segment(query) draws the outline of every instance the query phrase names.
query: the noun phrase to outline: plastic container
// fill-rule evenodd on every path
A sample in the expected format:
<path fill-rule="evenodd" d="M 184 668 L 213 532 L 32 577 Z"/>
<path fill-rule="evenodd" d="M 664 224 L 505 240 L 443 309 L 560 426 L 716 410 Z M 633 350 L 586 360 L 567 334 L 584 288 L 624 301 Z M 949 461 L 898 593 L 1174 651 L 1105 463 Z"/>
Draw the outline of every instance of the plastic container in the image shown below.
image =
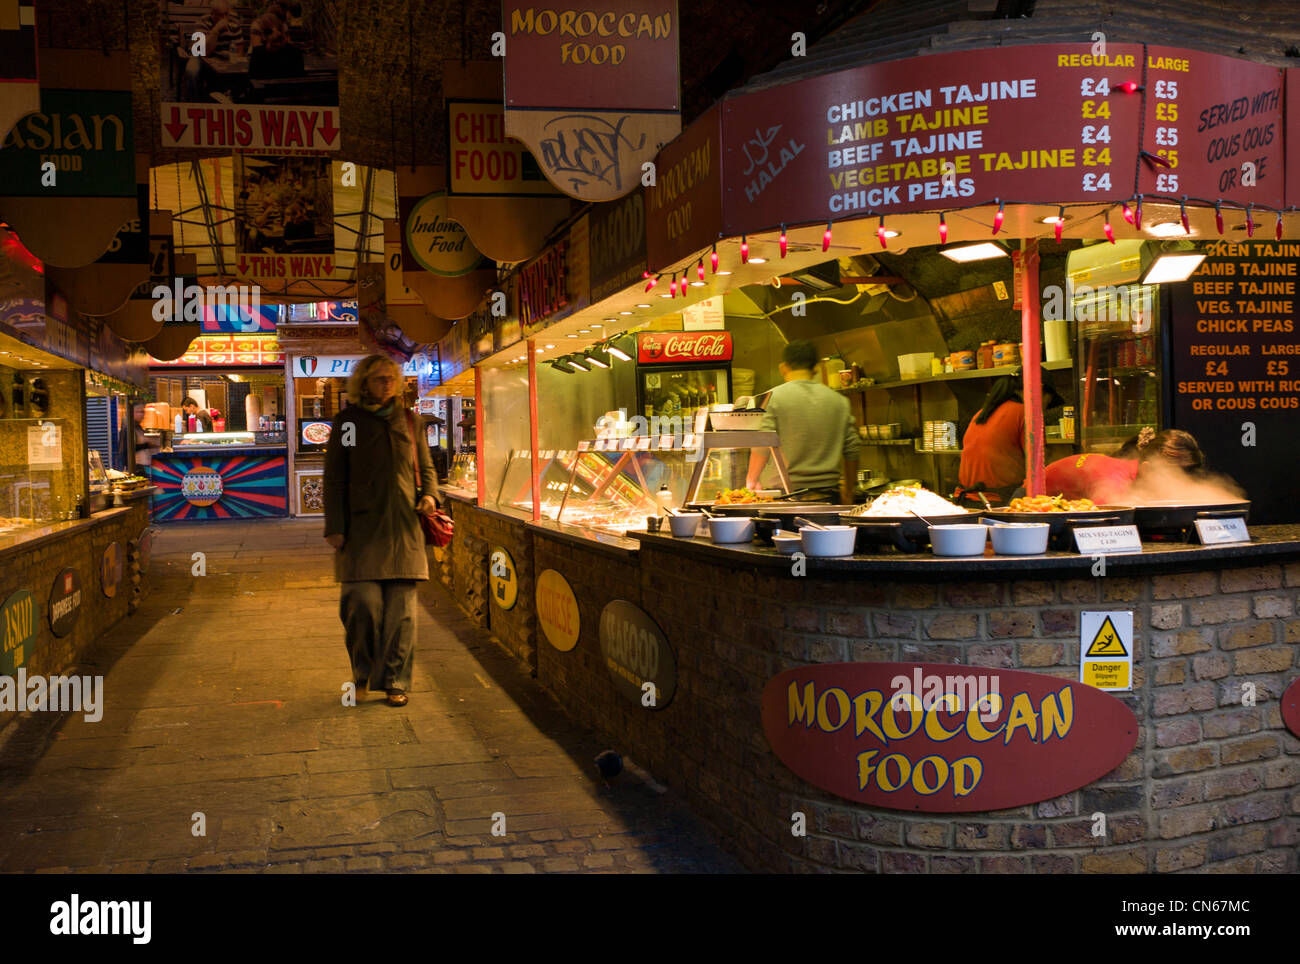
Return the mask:
<path fill-rule="evenodd" d="M 978 369 L 986 369 L 994 367 L 994 363 L 993 359 L 995 342 L 991 340 L 982 343 L 979 350 L 978 357 Z"/>
<path fill-rule="evenodd" d="M 820 529 L 802 528 L 800 532 L 802 550 L 807 556 L 832 557 L 851 556 L 854 552 L 857 530 L 854 526 L 835 525 Z"/>
<path fill-rule="evenodd" d="M 751 541 L 754 535 L 754 522 L 752 517 L 714 517 L 709 522 L 709 535 L 712 542 L 716 544 L 732 544 L 745 543 Z"/>
<path fill-rule="evenodd" d="M 933 554 L 939 556 L 957 557 L 983 555 L 988 538 L 988 527 L 981 524 L 958 524 L 952 525 L 930 526 L 929 532 Z"/>
<path fill-rule="evenodd" d="M 668 516 L 670 529 L 673 536 L 677 538 L 693 538 L 696 534 L 703 517 L 702 513 L 684 513 Z"/>
<path fill-rule="evenodd" d="M 664 509 L 673 508 L 677 508 L 677 501 L 671 489 L 664 482 L 656 493 L 656 500 Z"/>
<path fill-rule="evenodd" d="M 1046 552 L 1051 525 L 1047 523 L 994 523 L 988 525 L 995 553 L 1003 555 L 1036 555 Z"/>
<path fill-rule="evenodd" d="M 953 353 L 954 367 L 954 371 L 970 371 L 976 369 L 976 359 L 974 350 L 964 350 Z"/>
<path fill-rule="evenodd" d="M 929 376 L 931 369 L 931 361 L 934 356 L 932 352 L 923 352 L 897 356 L 901 380 L 909 380 Z"/>

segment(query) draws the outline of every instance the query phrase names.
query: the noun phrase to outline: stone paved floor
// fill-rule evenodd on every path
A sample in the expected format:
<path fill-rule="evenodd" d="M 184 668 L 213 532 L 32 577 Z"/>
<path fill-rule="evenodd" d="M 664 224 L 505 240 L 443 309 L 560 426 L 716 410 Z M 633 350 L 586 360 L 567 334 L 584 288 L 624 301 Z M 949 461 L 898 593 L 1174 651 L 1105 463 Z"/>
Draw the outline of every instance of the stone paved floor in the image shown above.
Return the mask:
<path fill-rule="evenodd" d="M 743 869 L 720 850 L 679 801 L 633 770 L 603 782 L 591 761 L 604 747 L 593 734 L 574 727 L 521 665 L 464 618 L 436 581 L 422 588 L 414 682 L 408 707 L 392 708 L 379 698 L 344 708 L 340 686 L 349 678 L 328 549 L 316 521 L 282 521 L 164 526 L 155 532 L 152 591 L 136 614 L 120 623 L 82 673 L 105 675 L 103 719 L 91 724 L 80 715 L 27 714 L 0 733 L 0 871 L 171 872 L 737 872 Z M 192 576 L 191 553 L 206 552 L 207 575 Z M 505 813 L 506 836 L 491 835 L 491 814 Z M 192 833 L 202 813 L 206 834 Z"/>

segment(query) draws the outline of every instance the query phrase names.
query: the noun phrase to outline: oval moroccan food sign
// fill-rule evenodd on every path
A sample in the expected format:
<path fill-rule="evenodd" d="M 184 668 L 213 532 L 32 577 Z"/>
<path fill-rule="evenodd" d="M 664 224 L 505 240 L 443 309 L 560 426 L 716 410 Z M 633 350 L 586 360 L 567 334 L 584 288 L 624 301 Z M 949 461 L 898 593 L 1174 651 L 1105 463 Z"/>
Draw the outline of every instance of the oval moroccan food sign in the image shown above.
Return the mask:
<path fill-rule="evenodd" d="M 1287 729 L 1296 736 L 1300 738 L 1300 679 L 1296 679 L 1282 695 L 1281 704 L 1283 722 Z"/>
<path fill-rule="evenodd" d="M 899 810 L 934 812 L 993 811 L 1051 799 L 1092 782 L 1116 768 L 1135 747 L 1140 729 L 1133 713 L 1112 695 L 1079 682 L 1026 672 L 928 663 L 840 663 L 808 666 L 782 672 L 768 682 L 762 697 L 762 723 L 767 740 L 780 760 L 805 781 L 858 803 Z"/>

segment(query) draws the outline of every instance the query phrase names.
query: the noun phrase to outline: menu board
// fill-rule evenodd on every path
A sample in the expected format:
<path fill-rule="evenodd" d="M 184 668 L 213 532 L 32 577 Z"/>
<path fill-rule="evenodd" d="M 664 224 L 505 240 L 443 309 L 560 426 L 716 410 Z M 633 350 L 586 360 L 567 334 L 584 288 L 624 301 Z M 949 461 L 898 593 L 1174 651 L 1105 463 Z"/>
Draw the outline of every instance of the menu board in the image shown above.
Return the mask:
<path fill-rule="evenodd" d="M 1141 193 L 1204 198 L 1280 207 L 1283 202 L 1283 70 L 1239 59 L 1184 49 L 1152 46 L 1147 52 L 1146 107 L 1142 149 L 1162 159 L 1166 164 L 1143 163 L 1139 182 Z M 1260 223 L 1272 232 L 1272 221 Z"/>
<path fill-rule="evenodd" d="M 187 352 L 175 360 L 165 361 L 150 357 L 150 366 L 237 366 L 246 365 L 283 366 L 284 355 L 275 335 L 248 335 L 241 337 L 225 335 L 204 335 L 194 339 Z"/>
<path fill-rule="evenodd" d="M 1172 319 L 1174 425 L 1196 437 L 1211 469 L 1232 475 L 1251 500 L 1251 524 L 1300 520 L 1295 507 L 1295 477 L 1286 467 L 1294 463 L 1295 423 L 1300 410 L 1300 336 L 1293 317 L 1300 271 L 1300 244 L 1259 242 L 1244 244 L 1209 243 L 1208 256 L 1188 282 L 1173 286 Z"/>
<path fill-rule="evenodd" d="M 740 234 L 789 223 L 972 206 L 994 200 L 1050 200 L 1057 203 L 1118 201 L 1132 196 L 1137 159 L 1141 95 L 1123 91 L 1121 83 L 1142 81 L 1142 46 L 1109 44 L 1105 56 L 1094 56 L 1086 43 L 955 52 L 843 71 L 728 99 L 724 108 L 724 234 Z"/>

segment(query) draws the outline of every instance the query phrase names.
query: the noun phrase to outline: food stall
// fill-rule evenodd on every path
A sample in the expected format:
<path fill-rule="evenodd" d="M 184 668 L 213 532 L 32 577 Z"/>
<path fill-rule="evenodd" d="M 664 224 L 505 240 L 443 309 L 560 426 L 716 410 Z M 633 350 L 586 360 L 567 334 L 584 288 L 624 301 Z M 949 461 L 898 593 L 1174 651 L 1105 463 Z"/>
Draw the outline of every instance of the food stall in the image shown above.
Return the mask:
<path fill-rule="evenodd" d="M 1256 240 L 1248 202 L 1267 205 L 1280 239 L 1300 231 L 1280 202 L 1223 189 L 1187 147 L 1179 177 L 1218 203 L 1168 196 L 1170 150 L 1138 156 L 1139 126 L 1218 102 L 1226 86 L 1281 88 L 1281 72 L 1186 50 L 1152 60 L 1145 85 L 1119 85 L 1145 61 L 1146 49 L 1112 44 L 1106 92 L 1091 100 L 1079 88 L 1097 80 L 1085 45 L 952 53 L 747 90 L 727 99 L 728 130 L 758 133 L 726 143 L 719 111 L 704 115 L 656 162 L 667 196 L 644 191 L 649 268 L 640 280 L 528 325 L 508 317 L 480 341 L 473 380 L 481 426 L 476 490 L 451 492 L 457 539 L 439 556 L 442 575 L 468 613 L 526 661 L 578 722 L 597 729 L 689 800 L 751 867 L 778 871 L 1161 872 L 1199 868 L 1271 873 L 1295 868 L 1287 802 L 1299 785 L 1294 738 L 1281 730 L 1278 698 L 1295 677 L 1300 636 L 1300 521 L 1285 466 L 1299 385 L 1288 377 L 1293 287 L 1300 246 Z M 814 342 L 825 381 L 847 396 L 863 442 L 857 505 L 780 508 L 770 493 L 709 500 L 720 522 L 673 517 L 650 476 L 663 459 L 645 409 L 644 374 L 610 354 L 630 336 L 693 330 L 685 309 L 718 298 L 739 367 L 753 372 L 751 397 L 776 386 L 781 346 L 796 338 Z M 1114 453 L 1143 428 L 1191 430 L 1215 473 L 1134 504 L 1089 503 L 1044 490 L 1046 463 Z M 1050 384 L 1062 405 L 1025 405 L 1026 500 L 990 510 L 952 502 L 963 433 L 996 380 L 1020 370 L 1026 400 Z M 962 698 L 940 681 L 940 707 L 888 710 L 888 679 L 944 670 L 1006 688 L 1002 704 Z M 1105 106 L 1110 145 L 1049 150 L 1018 140 Z M 980 145 L 901 137 L 916 130 L 980 128 Z M 945 194 L 936 154 L 958 150 L 957 193 Z M 1017 761 L 996 762 L 1016 734 L 1028 737 Z M 683 219 L 685 206 L 722 210 L 713 221 Z M 1191 65 L 1174 87 L 1165 80 L 1172 63 Z M 1098 838 L 1090 817 L 1101 810 L 1111 829 Z M 945 110 L 942 95 L 976 106 Z M 871 151 L 916 153 L 914 163 Z"/>
<path fill-rule="evenodd" d="M 288 515 L 284 354 L 275 334 L 199 335 L 184 355 L 171 362 L 151 361 L 154 424 L 171 425 L 170 443 L 152 456 L 151 478 L 160 491 L 154 500 L 154 519 L 160 523 L 272 517 Z M 193 397 L 202 409 L 212 413 L 213 431 L 201 431 L 201 425 L 191 425 L 180 404 L 187 397 Z M 152 429 L 161 435 L 166 429 Z"/>

